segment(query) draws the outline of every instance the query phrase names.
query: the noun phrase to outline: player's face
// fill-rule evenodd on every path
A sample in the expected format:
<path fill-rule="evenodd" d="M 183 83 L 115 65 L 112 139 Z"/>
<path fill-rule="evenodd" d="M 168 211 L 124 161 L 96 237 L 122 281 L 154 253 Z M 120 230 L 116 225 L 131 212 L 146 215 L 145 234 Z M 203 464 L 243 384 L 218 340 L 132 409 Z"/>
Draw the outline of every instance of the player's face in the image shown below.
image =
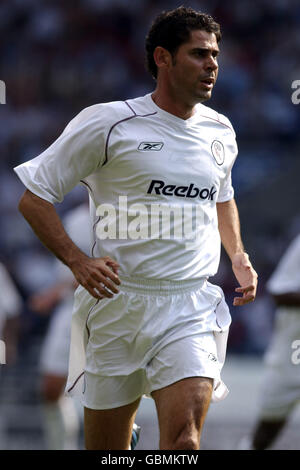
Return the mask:
<path fill-rule="evenodd" d="M 189 101 L 189 104 L 193 105 L 198 102 L 206 101 L 211 97 L 212 91 L 218 75 L 218 67 L 217 58 L 219 51 L 218 45 L 215 34 L 200 30 L 195 30 L 190 33 L 189 41 L 180 46 L 172 62 L 172 66 L 169 70 L 169 76 L 171 85 L 174 91 L 185 99 Z"/>

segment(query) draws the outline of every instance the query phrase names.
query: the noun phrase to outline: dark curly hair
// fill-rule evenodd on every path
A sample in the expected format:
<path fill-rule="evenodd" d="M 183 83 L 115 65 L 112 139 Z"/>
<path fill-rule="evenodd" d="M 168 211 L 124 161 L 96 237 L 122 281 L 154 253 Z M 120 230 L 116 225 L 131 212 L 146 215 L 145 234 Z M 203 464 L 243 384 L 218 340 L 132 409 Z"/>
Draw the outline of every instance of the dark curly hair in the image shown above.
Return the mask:
<path fill-rule="evenodd" d="M 171 11 L 163 11 L 153 22 L 146 38 L 146 66 L 148 70 L 155 79 L 157 78 L 157 67 L 153 57 L 154 50 L 157 46 L 161 46 L 169 51 L 173 58 L 176 53 L 179 46 L 189 40 L 190 32 L 194 30 L 202 30 L 216 34 L 217 43 L 221 40 L 221 36 L 220 25 L 209 15 L 197 11 L 191 8 L 181 6 Z"/>

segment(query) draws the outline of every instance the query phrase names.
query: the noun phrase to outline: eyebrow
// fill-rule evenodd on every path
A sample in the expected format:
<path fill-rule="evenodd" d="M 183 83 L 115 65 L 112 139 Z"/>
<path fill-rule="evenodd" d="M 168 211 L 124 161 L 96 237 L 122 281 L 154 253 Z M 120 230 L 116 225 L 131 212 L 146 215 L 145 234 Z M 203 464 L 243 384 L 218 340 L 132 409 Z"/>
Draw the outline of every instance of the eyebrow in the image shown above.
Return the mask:
<path fill-rule="evenodd" d="M 190 50 L 193 52 L 211 52 L 216 54 L 217 55 L 218 55 L 220 51 L 219 49 L 203 48 L 197 47 Z"/>

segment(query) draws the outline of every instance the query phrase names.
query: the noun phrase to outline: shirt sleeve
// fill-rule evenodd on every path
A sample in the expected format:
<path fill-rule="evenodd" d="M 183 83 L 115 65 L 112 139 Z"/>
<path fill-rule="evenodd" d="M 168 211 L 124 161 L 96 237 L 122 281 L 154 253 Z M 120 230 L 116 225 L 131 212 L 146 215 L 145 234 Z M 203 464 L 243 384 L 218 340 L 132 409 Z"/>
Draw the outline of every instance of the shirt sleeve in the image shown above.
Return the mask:
<path fill-rule="evenodd" d="M 300 236 L 298 236 L 291 244 L 281 259 L 277 267 L 266 285 L 268 292 L 274 295 L 278 295 L 288 293 L 296 292 L 300 292 L 300 272 L 299 268 L 300 264 Z"/>
<path fill-rule="evenodd" d="M 228 130 L 225 140 L 225 162 L 224 160 L 225 167 L 224 178 L 222 178 L 218 197 L 217 202 L 225 202 L 230 200 L 234 198 L 234 189 L 232 185 L 232 169 L 238 154 L 238 149 L 237 145 L 235 132 L 229 120 L 225 116 L 221 115 L 222 116 L 222 120 L 225 124 L 227 126 Z"/>
<path fill-rule="evenodd" d="M 231 170 L 231 168 L 227 173 L 225 178 L 224 179 L 221 183 L 221 185 L 218 197 L 217 202 L 225 202 L 230 200 L 234 198 L 234 189 L 232 185 Z"/>
<path fill-rule="evenodd" d="M 31 192 L 53 204 L 62 201 L 65 195 L 73 189 L 82 179 L 95 172 L 101 165 L 105 158 L 105 144 L 107 131 L 106 126 L 107 118 L 106 114 L 107 110 L 104 104 L 98 104 L 85 109 L 74 118 L 67 126 L 63 132 L 51 146 L 38 156 L 14 168 L 14 170 L 23 183 Z"/>

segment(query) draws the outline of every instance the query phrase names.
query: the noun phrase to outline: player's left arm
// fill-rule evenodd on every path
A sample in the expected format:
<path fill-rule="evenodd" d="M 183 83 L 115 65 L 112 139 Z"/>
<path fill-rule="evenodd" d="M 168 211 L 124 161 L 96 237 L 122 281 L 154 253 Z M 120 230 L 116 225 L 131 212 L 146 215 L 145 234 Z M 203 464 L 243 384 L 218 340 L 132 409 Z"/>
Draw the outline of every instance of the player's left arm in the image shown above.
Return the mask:
<path fill-rule="evenodd" d="M 243 296 L 235 297 L 233 303 L 234 306 L 241 306 L 253 301 L 256 297 L 257 283 L 257 274 L 250 261 L 248 255 L 245 251 L 241 237 L 240 224 L 238 210 L 234 199 L 229 200 L 229 201 L 217 203 L 218 223 L 222 243 L 232 263 L 232 268 L 236 278 L 240 285 L 241 286 L 235 289 L 236 292 L 241 294 Z"/>

